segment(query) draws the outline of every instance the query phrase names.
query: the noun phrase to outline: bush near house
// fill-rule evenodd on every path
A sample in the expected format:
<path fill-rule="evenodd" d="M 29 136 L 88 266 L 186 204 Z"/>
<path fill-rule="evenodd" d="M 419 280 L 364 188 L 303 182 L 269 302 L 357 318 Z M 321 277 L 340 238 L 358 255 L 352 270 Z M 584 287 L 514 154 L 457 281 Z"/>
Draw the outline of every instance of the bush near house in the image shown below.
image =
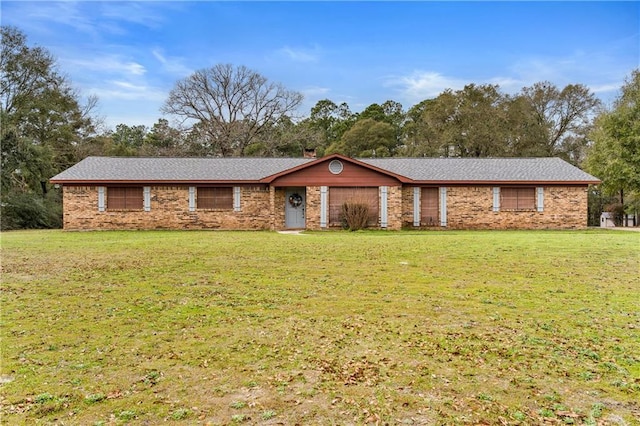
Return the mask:
<path fill-rule="evenodd" d="M 369 216 L 369 207 L 367 203 L 353 202 L 346 202 L 342 204 L 341 211 L 341 217 L 343 218 L 344 228 L 353 231 L 364 229 L 367 227 Z"/>

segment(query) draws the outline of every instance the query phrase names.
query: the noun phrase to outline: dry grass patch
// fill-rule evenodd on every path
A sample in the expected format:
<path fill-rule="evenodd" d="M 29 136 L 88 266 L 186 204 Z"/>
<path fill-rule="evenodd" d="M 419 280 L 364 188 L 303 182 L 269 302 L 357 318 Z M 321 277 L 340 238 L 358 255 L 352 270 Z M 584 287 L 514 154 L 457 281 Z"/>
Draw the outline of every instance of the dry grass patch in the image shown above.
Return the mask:
<path fill-rule="evenodd" d="M 640 264 L 639 234 L 598 231 L 570 232 L 407 232 L 308 233 L 304 237 L 266 232 L 8 232 L 2 235 L 2 360 L 0 382 L 3 422 L 53 424 L 305 424 L 632 424 L 640 422 L 640 291 L 637 283 Z"/>

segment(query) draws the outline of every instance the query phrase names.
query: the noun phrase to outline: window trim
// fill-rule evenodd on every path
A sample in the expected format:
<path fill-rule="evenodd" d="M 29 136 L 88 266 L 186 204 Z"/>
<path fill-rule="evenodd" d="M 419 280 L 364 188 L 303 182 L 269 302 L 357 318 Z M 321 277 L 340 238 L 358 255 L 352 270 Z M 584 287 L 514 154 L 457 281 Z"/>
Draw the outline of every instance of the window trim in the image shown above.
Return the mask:
<path fill-rule="evenodd" d="M 236 212 L 240 212 L 241 210 L 241 188 L 237 186 L 233 188 L 233 211 Z"/>
<path fill-rule="evenodd" d="M 379 205 L 379 220 L 381 228 L 388 228 L 388 187 L 386 186 L 379 186 L 379 198 L 380 196 Z"/>
<path fill-rule="evenodd" d="M 413 226 L 418 228 L 421 224 L 421 216 L 422 212 L 421 205 L 421 194 L 422 190 L 421 187 L 413 187 Z"/>
<path fill-rule="evenodd" d="M 106 187 L 102 186 L 98 186 L 98 212 L 102 212 L 106 211 Z"/>
<path fill-rule="evenodd" d="M 536 190 L 536 194 L 537 198 L 536 203 L 537 211 L 539 212 L 543 212 L 544 210 L 544 187 L 537 187 Z"/>
<path fill-rule="evenodd" d="M 329 186 L 321 186 L 320 189 L 320 224 L 321 228 L 327 228 L 328 224 L 328 211 L 329 207 L 328 202 L 328 194 Z"/>
<path fill-rule="evenodd" d="M 151 187 L 147 186 L 143 186 L 143 209 L 146 213 L 147 212 L 151 211 Z"/>
<path fill-rule="evenodd" d="M 447 227 L 447 187 L 441 187 L 439 188 L 440 202 L 440 226 L 443 227 Z"/>

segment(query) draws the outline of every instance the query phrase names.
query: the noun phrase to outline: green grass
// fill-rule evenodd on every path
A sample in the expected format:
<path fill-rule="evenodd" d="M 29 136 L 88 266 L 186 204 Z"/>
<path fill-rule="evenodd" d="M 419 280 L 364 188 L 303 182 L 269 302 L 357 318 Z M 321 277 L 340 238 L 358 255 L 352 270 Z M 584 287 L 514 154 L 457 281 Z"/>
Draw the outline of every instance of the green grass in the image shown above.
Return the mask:
<path fill-rule="evenodd" d="M 536 424 L 640 424 L 640 233 L 591 230 L 579 232 L 333 232 L 284 235 L 268 232 L 100 232 L 78 233 L 55 231 L 11 232 L 2 234 L 1 419 L 6 424 L 294 424 Z"/>

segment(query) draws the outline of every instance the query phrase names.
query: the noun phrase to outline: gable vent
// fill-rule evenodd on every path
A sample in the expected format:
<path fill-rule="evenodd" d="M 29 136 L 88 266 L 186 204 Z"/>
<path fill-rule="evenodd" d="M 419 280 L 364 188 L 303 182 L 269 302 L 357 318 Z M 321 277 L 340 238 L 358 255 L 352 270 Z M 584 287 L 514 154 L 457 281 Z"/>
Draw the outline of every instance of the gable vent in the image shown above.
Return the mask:
<path fill-rule="evenodd" d="M 343 163 L 339 160 L 332 160 L 329 164 L 328 168 L 331 173 L 336 175 L 341 173 L 343 170 Z"/>

